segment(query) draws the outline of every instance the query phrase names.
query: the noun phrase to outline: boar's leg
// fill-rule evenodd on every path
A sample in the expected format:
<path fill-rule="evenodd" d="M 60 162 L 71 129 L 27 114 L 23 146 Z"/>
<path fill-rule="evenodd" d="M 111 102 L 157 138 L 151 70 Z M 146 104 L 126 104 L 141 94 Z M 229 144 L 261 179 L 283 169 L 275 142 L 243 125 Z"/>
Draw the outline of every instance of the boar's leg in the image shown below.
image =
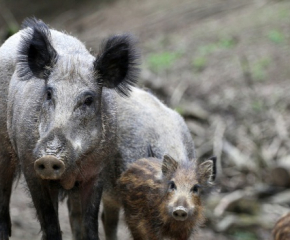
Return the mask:
<path fill-rule="evenodd" d="M 82 183 L 80 187 L 80 193 L 82 205 L 83 213 L 83 222 L 82 226 L 83 236 L 83 240 L 99 240 L 98 229 L 98 216 L 100 203 L 102 195 L 103 187 L 103 182 L 100 177 L 97 179 L 93 179 L 87 182 Z"/>
<path fill-rule="evenodd" d="M 11 235 L 11 222 L 9 210 L 9 205 L 10 199 L 13 180 L 15 173 L 16 163 L 11 157 L 9 153 L 4 153 L 1 148 L 0 149 L 0 240 L 8 240 Z"/>
<path fill-rule="evenodd" d="M 76 240 L 82 240 L 82 211 L 81 200 L 80 195 L 78 189 L 73 189 L 69 194 L 67 203 L 69 214 L 70 223 L 73 236 L 73 239 Z"/>
<path fill-rule="evenodd" d="M 60 240 L 62 239 L 60 227 L 58 217 L 58 187 L 57 183 L 52 181 L 46 180 L 41 180 L 35 176 L 28 172 L 24 172 L 28 187 L 30 191 L 33 202 L 36 209 L 37 215 L 40 222 L 42 233 L 43 233 L 42 240 Z"/>
<path fill-rule="evenodd" d="M 108 202 L 103 198 L 103 207 L 102 220 L 106 237 L 106 240 L 117 240 L 117 228 L 119 216 L 119 210 L 120 210 L 119 206 L 115 206 L 114 204 L 111 204 Z"/>

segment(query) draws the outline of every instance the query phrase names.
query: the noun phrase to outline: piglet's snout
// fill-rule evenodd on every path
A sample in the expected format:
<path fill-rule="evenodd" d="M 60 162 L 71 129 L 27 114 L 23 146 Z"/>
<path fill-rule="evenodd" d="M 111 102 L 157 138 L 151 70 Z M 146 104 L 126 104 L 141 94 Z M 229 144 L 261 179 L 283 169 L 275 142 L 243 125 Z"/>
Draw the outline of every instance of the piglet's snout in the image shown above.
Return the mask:
<path fill-rule="evenodd" d="M 46 155 L 36 160 L 34 164 L 34 168 L 38 176 L 39 176 L 43 179 L 53 180 L 57 180 L 61 177 L 65 170 L 65 166 L 64 162 L 51 155 Z"/>
<path fill-rule="evenodd" d="M 175 207 L 173 210 L 172 215 L 175 220 L 180 221 L 185 221 L 188 217 L 188 209 L 182 206 L 177 206 L 179 207 Z"/>

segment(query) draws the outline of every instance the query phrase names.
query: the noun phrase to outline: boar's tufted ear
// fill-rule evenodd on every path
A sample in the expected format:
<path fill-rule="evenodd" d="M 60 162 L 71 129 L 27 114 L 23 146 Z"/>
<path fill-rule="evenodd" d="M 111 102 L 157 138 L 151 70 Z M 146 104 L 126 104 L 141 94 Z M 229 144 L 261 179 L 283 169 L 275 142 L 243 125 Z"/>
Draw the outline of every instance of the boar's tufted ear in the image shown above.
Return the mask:
<path fill-rule="evenodd" d="M 117 92 L 123 96 L 128 96 L 130 91 L 130 87 L 134 85 L 137 81 L 139 73 L 138 62 L 139 58 L 139 54 L 135 46 L 135 41 L 133 37 L 129 35 L 121 35 L 119 36 L 113 36 L 106 40 L 102 45 L 100 52 L 97 57 L 94 63 L 94 67 L 96 74 L 98 82 L 101 86 L 104 86 L 110 88 L 114 88 Z"/>
<path fill-rule="evenodd" d="M 163 159 L 162 168 L 162 172 L 165 177 L 168 177 L 172 175 L 176 170 L 178 166 L 178 162 L 170 156 L 168 155 L 164 155 Z"/>
<path fill-rule="evenodd" d="M 38 20 L 35 18 L 29 18 L 24 21 L 22 25 L 22 29 L 30 28 L 22 34 L 22 38 L 19 46 L 18 53 L 18 65 L 19 63 L 18 75 L 20 79 L 27 80 L 33 76 L 44 79 L 47 79 L 51 71 L 57 60 L 57 53 L 53 47 L 51 43 L 51 36 L 50 31 L 47 25 L 40 20 Z"/>
<path fill-rule="evenodd" d="M 207 185 L 212 185 L 215 180 L 216 174 L 216 157 L 211 157 L 211 158 L 199 164 L 197 170 L 198 177 L 201 184 L 206 186 Z"/>

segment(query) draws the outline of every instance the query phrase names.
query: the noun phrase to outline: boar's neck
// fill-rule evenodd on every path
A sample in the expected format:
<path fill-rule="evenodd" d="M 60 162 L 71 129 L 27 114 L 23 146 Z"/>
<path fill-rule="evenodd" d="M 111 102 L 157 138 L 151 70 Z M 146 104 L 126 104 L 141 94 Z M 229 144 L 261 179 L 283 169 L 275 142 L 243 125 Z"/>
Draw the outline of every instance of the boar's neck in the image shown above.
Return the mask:
<path fill-rule="evenodd" d="M 102 136 L 98 149 L 98 154 L 100 154 L 100 157 L 105 158 L 110 157 L 116 154 L 116 139 L 117 125 L 117 121 L 116 98 L 116 92 L 113 90 L 100 88 L 101 99 L 100 106 L 101 110 L 102 128 Z"/>

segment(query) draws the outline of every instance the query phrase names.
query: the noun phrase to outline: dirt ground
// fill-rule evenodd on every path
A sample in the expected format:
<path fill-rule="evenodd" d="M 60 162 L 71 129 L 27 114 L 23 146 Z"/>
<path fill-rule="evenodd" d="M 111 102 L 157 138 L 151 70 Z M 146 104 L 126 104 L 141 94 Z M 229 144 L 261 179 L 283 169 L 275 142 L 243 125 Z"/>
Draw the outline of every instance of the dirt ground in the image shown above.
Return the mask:
<path fill-rule="evenodd" d="M 11 240 L 37 240 L 41 240 L 40 227 L 36 218 L 35 211 L 32 207 L 30 199 L 25 191 L 25 183 L 19 185 L 13 192 L 11 203 L 12 232 Z M 64 201 L 60 206 L 59 212 L 61 228 L 63 233 L 63 240 L 72 240 L 68 217 L 68 212 Z M 120 240 L 131 239 L 129 232 L 124 222 L 123 213 L 121 213 L 120 219 L 120 223 L 118 227 L 118 236 Z M 197 239 L 213 239 L 212 231 L 208 230 L 205 230 L 200 232 L 196 235 Z M 100 240 L 105 240 L 102 224 L 100 227 Z M 215 238 L 217 240 L 226 240 L 227 238 L 220 236 L 216 235 Z M 99 221 L 101 222 L 101 218 Z"/>
<path fill-rule="evenodd" d="M 290 199 L 289 192 L 290 180 L 278 174 L 278 179 L 273 173 L 279 165 L 289 173 L 289 153 L 290 141 L 289 137 L 290 119 L 290 70 L 289 66 L 290 54 L 290 0 L 215 0 L 211 1 L 191 0 L 147 0 L 85 1 L 81 3 L 76 1 L 23 1 L 12 0 L 1 5 L 0 34 L 5 35 L 8 26 L 17 26 L 25 17 L 33 15 L 42 19 L 54 28 L 67 31 L 77 37 L 96 52 L 101 40 L 112 34 L 131 32 L 139 38 L 139 45 L 142 50 L 142 70 L 139 86 L 149 89 L 167 104 L 184 116 L 195 142 L 198 156 L 202 158 L 212 155 L 217 155 L 219 160 L 217 192 L 209 196 L 206 204 L 208 221 L 205 227 L 201 229 L 197 239 L 216 240 L 242 240 L 271 239 L 271 230 L 278 218 L 289 211 Z M 25 192 L 25 184 L 20 183 L 13 192 L 11 203 L 12 231 L 12 240 L 40 239 L 39 226 L 28 196 Z M 64 239 L 71 239 L 66 207 L 64 203 L 60 207 L 60 219 Z M 120 239 L 130 239 L 127 228 L 121 219 L 118 235 Z M 104 239 L 101 226 L 101 239 Z"/>

